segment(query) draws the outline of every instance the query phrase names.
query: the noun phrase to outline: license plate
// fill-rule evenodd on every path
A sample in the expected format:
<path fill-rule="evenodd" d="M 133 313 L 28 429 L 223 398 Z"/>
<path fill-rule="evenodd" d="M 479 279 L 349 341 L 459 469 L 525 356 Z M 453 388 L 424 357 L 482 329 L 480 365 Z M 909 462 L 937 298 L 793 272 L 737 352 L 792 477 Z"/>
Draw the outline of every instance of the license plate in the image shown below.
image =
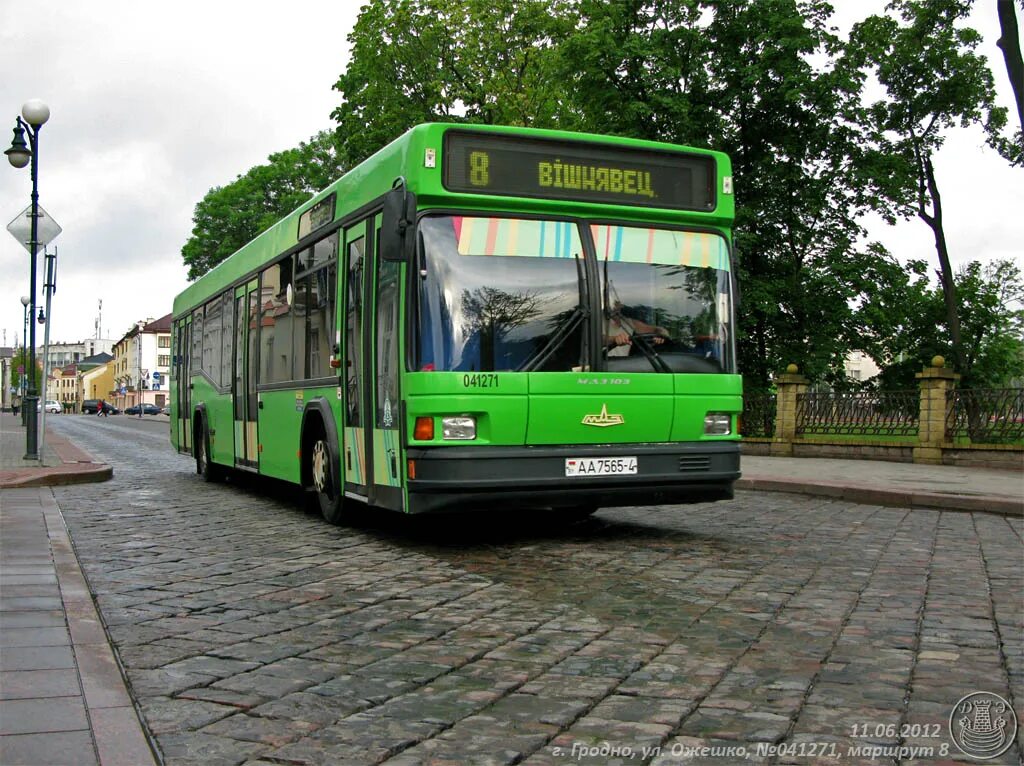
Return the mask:
<path fill-rule="evenodd" d="M 565 460 L 565 477 L 578 477 L 637 474 L 637 459 L 634 455 L 624 457 L 596 458 L 569 458 Z"/>

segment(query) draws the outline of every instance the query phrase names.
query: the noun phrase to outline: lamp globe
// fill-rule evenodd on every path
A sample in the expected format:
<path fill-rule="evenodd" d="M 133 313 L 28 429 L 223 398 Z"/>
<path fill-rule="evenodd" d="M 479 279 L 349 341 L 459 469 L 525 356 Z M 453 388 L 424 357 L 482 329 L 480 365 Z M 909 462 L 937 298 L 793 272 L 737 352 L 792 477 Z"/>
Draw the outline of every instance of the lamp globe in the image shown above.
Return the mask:
<path fill-rule="evenodd" d="M 38 127 L 46 123 L 50 116 L 50 110 L 47 104 L 39 99 L 31 99 L 22 106 L 22 115 L 26 122 L 34 127 Z"/>

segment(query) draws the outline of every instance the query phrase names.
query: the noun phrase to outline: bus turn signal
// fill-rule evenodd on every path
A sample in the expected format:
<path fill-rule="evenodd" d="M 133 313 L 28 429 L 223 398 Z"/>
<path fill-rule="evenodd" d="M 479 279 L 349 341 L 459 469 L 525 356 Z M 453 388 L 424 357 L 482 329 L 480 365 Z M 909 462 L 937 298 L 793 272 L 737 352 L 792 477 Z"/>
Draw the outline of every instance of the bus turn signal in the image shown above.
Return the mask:
<path fill-rule="evenodd" d="M 416 418 L 414 429 L 414 439 L 422 441 L 430 441 L 434 439 L 434 421 L 433 417 L 425 417 L 421 416 Z"/>

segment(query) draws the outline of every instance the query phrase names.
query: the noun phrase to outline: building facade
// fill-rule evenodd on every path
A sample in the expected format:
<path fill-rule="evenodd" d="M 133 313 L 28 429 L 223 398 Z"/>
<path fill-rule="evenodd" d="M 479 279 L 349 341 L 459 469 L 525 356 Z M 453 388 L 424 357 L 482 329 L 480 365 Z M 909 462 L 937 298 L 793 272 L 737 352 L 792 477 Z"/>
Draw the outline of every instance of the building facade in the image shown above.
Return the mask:
<path fill-rule="evenodd" d="M 112 402 L 122 410 L 142 402 L 162 407 L 168 404 L 168 377 L 170 369 L 171 313 L 159 319 L 139 322 L 113 345 L 113 358 L 114 393 Z"/>
<path fill-rule="evenodd" d="M 16 384 L 12 382 L 13 356 L 14 358 L 15 347 L 0 346 L 0 411 L 5 411 L 10 409 L 15 395 L 18 393 Z"/>
<path fill-rule="evenodd" d="M 880 369 L 873 359 L 865 353 L 860 351 L 852 351 L 847 356 L 845 360 L 845 373 L 846 377 L 858 382 L 868 380 L 874 377 L 880 373 Z"/>
<path fill-rule="evenodd" d="M 102 365 L 83 372 L 78 376 L 79 385 L 78 396 L 79 408 L 75 411 L 81 411 L 81 404 L 86 400 L 92 399 L 113 401 L 114 381 L 115 377 L 113 360 Z"/>
<path fill-rule="evenodd" d="M 69 364 L 62 367 L 52 368 L 47 384 L 46 399 L 58 401 L 65 412 L 72 412 L 77 410 L 78 368 L 76 364 Z"/>
<path fill-rule="evenodd" d="M 77 363 L 87 358 L 104 353 L 111 354 L 115 341 L 111 339 L 102 339 L 96 338 L 72 343 L 50 343 L 46 358 L 51 370 L 55 368 Z M 42 345 L 38 350 L 42 352 Z"/>
<path fill-rule="evenodd" d="M 46 398 L 58 401 L 63 407 L 65 412 L 81 412 L 84 399 L 89 398 L 100 398 L 109 399 L 112 393 L 113 385 L 100 391 L 98 396 L 88 397 L 83 395 L 83 376 L 88 372 L 99 367 L 107 367 L 114 357 L 107 353 L 100 353 L 83 359 L 77 363 L 51 369 L 47 383 Z"/>

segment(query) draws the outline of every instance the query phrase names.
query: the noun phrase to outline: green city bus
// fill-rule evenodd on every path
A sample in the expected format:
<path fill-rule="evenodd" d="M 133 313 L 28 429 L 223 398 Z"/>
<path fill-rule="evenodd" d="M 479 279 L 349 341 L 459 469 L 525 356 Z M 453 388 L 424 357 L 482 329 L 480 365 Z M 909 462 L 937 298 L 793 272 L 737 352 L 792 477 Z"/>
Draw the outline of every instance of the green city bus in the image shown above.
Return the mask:
<path fill-rule="evenodd" d="M 198 473 L 212 481 L 232 471 L 255 473 L 299 485 L 328 521 L 338 523 L 354 503 L 409 513 L 467 509 L 550 508 L 581 516 L 601 507 L 730 499 L 739 470 L 741 387 L 735 352 L 736 269 L 731 240 L 734 205 L 730 160 L 723 153 L 647 141 L 537 129 L 426 123 L 409 130 L 187 287 L 174 301 L 171 438 L 178 451 L 194 456 Z"/>

